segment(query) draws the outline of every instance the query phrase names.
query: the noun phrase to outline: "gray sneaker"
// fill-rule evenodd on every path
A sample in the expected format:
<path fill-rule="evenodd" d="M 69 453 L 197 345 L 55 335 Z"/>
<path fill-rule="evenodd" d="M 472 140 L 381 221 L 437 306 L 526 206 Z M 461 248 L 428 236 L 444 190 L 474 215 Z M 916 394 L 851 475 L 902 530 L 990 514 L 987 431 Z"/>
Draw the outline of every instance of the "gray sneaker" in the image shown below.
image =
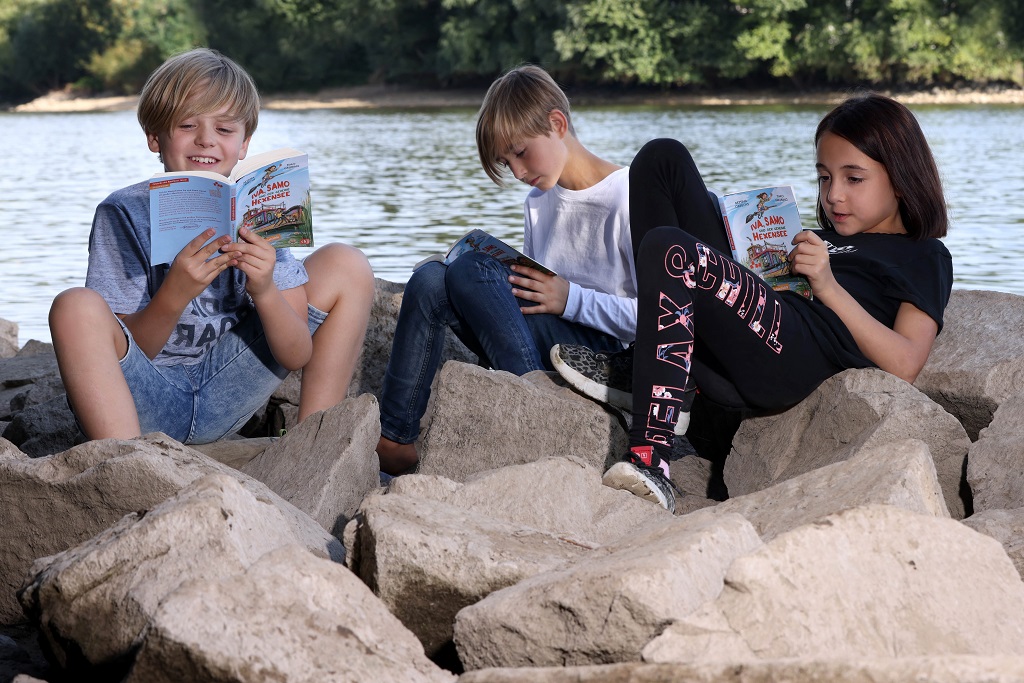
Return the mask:
<path fill-rule="evenodd" d="M 590 398 L 626 411 L 632 410 L 633 346 L 616 353 L 596 352 L 586 346 L 570 344 L 560 344 L 552 347 L 550 351 L 550 357 L 553 367 L 570 385 Z"/>
<path fill-rule="evenodd" d="M 673 514 L 675 510 L 675 485 L 667 478 L 659 465 L 655 463 L 648 464 L 651 460 L 650 454 L 647 454 L 646 463 L 643 456 L 631 448 L 631 452 L 625 455 L 622 460 L 608 469 L 601 480 L 603 484 L 611 488 L 625 490 L 645 500 L 658 504 Z"/>

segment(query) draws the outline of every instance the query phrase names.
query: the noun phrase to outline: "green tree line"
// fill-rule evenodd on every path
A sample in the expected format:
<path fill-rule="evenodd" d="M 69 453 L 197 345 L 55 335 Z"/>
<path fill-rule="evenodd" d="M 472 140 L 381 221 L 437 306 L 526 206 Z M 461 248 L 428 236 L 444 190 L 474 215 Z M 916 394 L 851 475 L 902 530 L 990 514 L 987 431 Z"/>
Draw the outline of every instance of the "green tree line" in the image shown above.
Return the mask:
<path fill-rule="evenodd" d="M 541 63 L 566 84 L 664 87 L 793 86 L 801 88 L 858 84 L 893 86 L 1024 83 L 1024 2 L 1011 0 L 252 0 L 243 4 L 232 0 L 4 0 L 0 5 L 0 101 L 17 102 L 69 85 L 87 92 L 137 92 L 148 73 L 170 54 L 199 45 L 217 48 L 246 67 L 266 93 L 365 83 L 409 83 L 439 87 L 484 84 L 505 69 L 522 62 Z"/>

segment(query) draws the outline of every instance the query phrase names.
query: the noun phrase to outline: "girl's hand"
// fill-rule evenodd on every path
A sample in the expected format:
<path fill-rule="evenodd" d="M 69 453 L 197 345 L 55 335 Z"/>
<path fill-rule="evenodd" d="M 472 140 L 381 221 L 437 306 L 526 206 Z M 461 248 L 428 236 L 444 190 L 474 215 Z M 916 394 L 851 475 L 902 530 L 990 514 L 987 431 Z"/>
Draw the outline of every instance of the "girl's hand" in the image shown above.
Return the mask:
<path fill-rule="evenodd" d="M 807 277 L 815 296 L 819 298 L 828 296 L 829 291 L 838 285 L 830 268 L 829 257 L 827 246 L 820 236 L 809 230 L 803 230 L 796 235 L 793 240 L 794 248 L 789 254 L 789 259 L 792 272 Z"/>
<path fill-rule="evenodd" d="M 235 263 L 238 253 L 229 248 L 221 254 L 211 258 L 230 243 L 230 237 L 223 236 L 203 246 L 215 234 L 215 230 L 208 229 L 189 242 L 176 256 L 172 262 L 164 286 L 182 303 L 182 310 L 187 302 L 200 295 L 219 274 Z"/>
<path fill-rule="evenodd" d="M 569 291 L 569 282 L 558 276 L 548 275 L 535 269 L 519 265 L 511 265 L 511 270 L 517 275 L 509 276 L 508 280 L 513 286 L 512 292 L 515 297 L 537 303 L 533 306 L 524 306 L 519 309 L 525 314 L 551 313 L 559 316 L 564 313 Z"/>
<path fill-rule="evenodd" d="M 247 276 L 246 291 L 255 300 L 274 286 L 273 275 L 276 262 L 276 250 L 269 242 L 249 229 L 243 228 L 237 233 L 240 240 L 229 247 L 232 251 L 237 252 L 236 267 Z"/>

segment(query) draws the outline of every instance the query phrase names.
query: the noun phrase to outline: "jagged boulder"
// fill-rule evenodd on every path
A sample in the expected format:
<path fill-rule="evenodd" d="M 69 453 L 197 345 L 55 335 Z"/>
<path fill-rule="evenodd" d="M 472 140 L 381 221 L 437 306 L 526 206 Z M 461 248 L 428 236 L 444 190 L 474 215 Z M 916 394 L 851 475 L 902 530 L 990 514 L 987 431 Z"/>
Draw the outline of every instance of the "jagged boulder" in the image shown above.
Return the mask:
<path fill-rule="evenodd" d="M 474 365 L 451 361 L 444 365 L 439 375 L 432 421 L 422 440 L 420 472 L 440 475 L 461 482 L 477 472 L 524 463 L 551 456 L 579 457 L 602 471 L 626 451 L 626 434 L 618 418 L 591 401 L 559 386 L 544 373 L 533 373 L 523 378 L 504 372 L 487 370 Z"/>
<path fill-rule="evenodd" d="M 14 595 L 35 558 L 53 555 L 92 538 L 128 514 L 149 510 L 198 478 L 215 472 L 235 477 L 260 500 L 270 502 L 282 510 L 292 529 L 292 542 L 298 542 L 322 556 L 343 560 L 344 548 L 310 518 L 256 480 L 212 460 L 160 433 L 132 440 L 105 440 L 86 443 L 55 455 L 31 459 L 8 442 L 0 439 L 0 519 L 5 520 L 0 526 L 0 623 L 13 623 L 24 618 Z"/>
<path fill-rule="evenodd" d="M 975 511 L 1024 508 L 1024 406 L 1024 391 L 1005 400 L 996 411 L 989 426 L 982 430 L 977 441 L 970 446 L 967 465 L 967 477 L 973 494 Z"/>
<path fill-rule="evenodd" d="M 283 498 L 309 515 L 328 531 L 340 531 L 368 492 L 379 487 L 380 470 L 374 450 L 380 435 L 379 409 L 376 399 L 370 393 L 346 400 L 329 409 L 312 415 L 241 468 L 243 472 L 264 483 Z"/>
<path fill-rule="evenodd" d="M 927 443 L 950 515 L 960 520 L 971 503 L 963 477 L 964 463 L 970 443 L 963 428 L 956 419 L 910 384 L 878 369 L 846 370 L 827 380 L 806 399 L 789 410 L 777 414 L 744 420 L 734 438 L 732 451 L 725 464 L 725 480 L 731 496 L 743 495 L 824 466 L 850 458 L 863 448 L 885 445 L 911 438 Z"/>
<path fill-rule="evenodd" d="M 1024 656 L 1024 584 L 999 543 L 953 520 L 914 513 L 897 507 L 872 505 L 840 512 L 776 537 L 759 549 L 736 560 L 727 571 L 723 593 L 692 614 L 671 624 L 642 650 L 645 662 L 735 661 L 797 657 L 873 658 L 967 654 L 991 656 Z"/>
<path fill-rule="evenodd" d="M 979 432 L 989 424 L 996 409 L 1010 397 L 1024 391 L 1024 339 L 1009 330 L 1019 330 L 1024 323 L 1024 297 L 1014 294 L 991 291 L 954 289 L 944 315 L 944 328 L 937 338 L 927 362 L 914 385 L 960 420 L 971 440 L 977 439 Z"/>

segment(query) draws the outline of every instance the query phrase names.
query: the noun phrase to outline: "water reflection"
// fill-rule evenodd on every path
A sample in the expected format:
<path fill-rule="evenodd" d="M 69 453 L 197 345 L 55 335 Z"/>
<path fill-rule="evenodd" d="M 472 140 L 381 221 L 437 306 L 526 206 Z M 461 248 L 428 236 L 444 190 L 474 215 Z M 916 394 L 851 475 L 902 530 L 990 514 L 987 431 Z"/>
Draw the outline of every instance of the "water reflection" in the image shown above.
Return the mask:
<path fill-rule="evenodd" d="M 310 152 L 317 242 L 346 241 L 366 251 L 378 277 L 405 282 L 411 266 L 425 255 L 441 250 L 471 227 L 482 227 L 515 244 L 521 243 L 523 186 L 497 188 L 480 169 L 474 142 L 474 111 L 434 112 L 263 111 L 252 153 L 287 145 Z M 95 206 L 113 189 L 144 179 L 159 169 L 155 156 L 147 150 L 133 112 L 79 114 L 0 114 L 4 135 L 0 192 L 11 219 L 3 229 L 5 249 L 0 254 L 0 316 L 21 324 L 21 344 L 31 338 L 49 340 L 45 316 L 55 293 L 84 282 L 89 227 Z M 812 138 L 815 124 L 827 107 L 647 108 L 585 108 L 576 113 L 577 132 L 588 147 L 616 163 L 628 164 L 637 149 L 651 137 L 675 136 L 688 144 L 710 187 L 728 192 L 770 182 L 792 183 L 807 226 L 812 226 L 815 195 Z M 956 286 L 1024 293 L 1022 228 L 1024 221 L 1014 199 L 1024 185 L 1024 170 L 1014 157 L 1021 148 L 1024 108 L 1009 106 L 916 107 L 943 174 L 955 227 L 946 242 L 954 256 Z M 20 149 L 48 151 L 31 156 Z"/>

